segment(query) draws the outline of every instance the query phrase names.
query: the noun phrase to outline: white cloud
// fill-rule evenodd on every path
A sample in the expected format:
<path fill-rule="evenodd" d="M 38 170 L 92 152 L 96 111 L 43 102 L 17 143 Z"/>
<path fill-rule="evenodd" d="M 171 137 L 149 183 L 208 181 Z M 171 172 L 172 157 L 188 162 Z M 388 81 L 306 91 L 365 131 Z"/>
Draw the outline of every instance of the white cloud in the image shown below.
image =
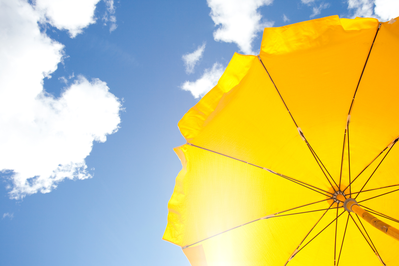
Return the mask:
<path fill-rule="evenodd" d="M 2 219 L 7 218 L 7 217 L 11 219 L 13 219 L 14 215 L 13 213 L 4 213 L 2 217 Z"/>
<path fill-rule="evenodd" d="M 353 9 L 354 11 L 353 17 L 373 17 L 374 1 L 372 0 L 348 0 L 348 9 Z"/>
<path fill-rule="evenodd" d="M 61 80 L 59 81 L 65 84 L 68 84 L 68 80 L 63 76 L 61 77 L 58 78 L 58 80 Z"/>
<path fill-rule="evenodd" d="M 222 75 L 224 71 L 224 67 L 220 64 L 219 63 L 215 63 L 211 69 L 206 69 L 203 74 L 202 77 L 195 81 L 194 82 L 186 81 L 181 87 L 183 90 L 190 91 L 195 98 L 198 98 L 203 96 L 204 95 L 215 86 Z"/>
<path fill-rule="evenodd" d="M 36 10 L 40 12 L 43 17 L 46 17 L 48 22 L 53 26 L 61 30 L 67 30 L 72 38 L 81 33 L 83 29 L 91 24 L 95 23 L 94 13 L 97 3 L 101 0 L 35 0 Z M 25 2 L 26 1 L 16 0 L 17 1 Z"/>
<path fill-rule="evenodd" d="M 353 10 L 353 17 L 375 17 L 382 21 L 387 21 L 391 19 L 395 18 L 399 16 L 399 1 L 395 0 L 348 0 L 348 9 Z"/>
<path fill-rule="evenodd" d="M 283 21 L 286 22 L 290 21 L 290 20 L 284 13 L 283 15 Z"/>
<path fill-rule="evenodd" d="M 247 54 L 255 54 L 252 50 L 252 42 L 258 33 L 262 31 L 264 27 L 271 27 L 274 22 L 261 22 L 262 16 L 257 10 L 259 7 L 272 4 L 273 0 L 248 0 L 244 1 L 240 0 L 207 0 L 208 5 L 211 9 L 210 15 L 216 26 L 219 26 L 214 33 L 214 39 L 217 41 L 221 41 L 230 43 L 235 42 L 241 51 Z"/>
<path fill-rule="evenodd" d="M 194 68 L 197 63 L 202 57 L 203 53 L 205 49 L 206 44 L 204 42 L 202 45 L 197 48 L 194 52 L 187 54 L 183 55 L 182 58 L 186 67 L 186 73 L 188 74 L 193 73 L 194 69 Z"/>
<path fill-rule="evenodd" d="M 314 2 L 316 0 L 302 0 L 300 1 L 304 4 L 310 4 Z"/>
<path fill-rule="evenodd" d="M 114 31 L 117 27 L 116 20 L 115 11 L 114 0 L 104 0 L 104 1 L 106 5 L 106 11 L 102 19 L 103 19 L 105 25 L 107 25 L 107 22 L 110 22 L 110 32 Z"/>
<path fill-rule="evenodd" d="M 0 127 L 0 171 L 12 171 L 10 190 L 10 197 L 18 199 L 30 194 L 39 192 L 48 193 L 61 181 L 65 179 L 85 179 L 91 176 L 86 170 L 85 158 L 91 153 L 93 141 L 104 142 L 107 135 L 116 131 L 120 122 L 119 112 L 121 107 L 119 100 L 110 92 L 105 82 L 96 79 L 89 81 L 81 76 L 56 99 L 46 93 L 43 87 L 43 80 L 56 70 L 63 57 L 63 45 L 51 39 L 45 34 L 40 32 L 38 22 L 41 18 L 40 14 L 26 1 L 18 0 L 1 0 L 0 5 Z"/>
<path fill-rule="evenodd" d="M 397 0 L 376 0 L 375 3 L 375 14 L 381 19 L 385 21 L 395 18 L 399 16 L 399 1 Z"/>
<path fill-rule="evenodd" d="M 322 10 L 328 8 L 330 5 L 327 3 L 323 3 L 321 4 L 317 7 L 314 7 L 312 8 L 313 12 L 310 16 L 310 18 L 314 17 L 320 14 Z"/>

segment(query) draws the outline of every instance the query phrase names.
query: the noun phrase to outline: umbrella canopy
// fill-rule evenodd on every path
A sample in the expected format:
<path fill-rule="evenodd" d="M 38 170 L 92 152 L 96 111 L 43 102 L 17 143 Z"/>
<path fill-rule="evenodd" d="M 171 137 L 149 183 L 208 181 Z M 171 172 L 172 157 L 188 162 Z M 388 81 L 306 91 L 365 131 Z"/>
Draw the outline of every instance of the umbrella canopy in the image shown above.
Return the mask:
<path fill-rule="evenodd" d="M 371 18 L 340 19 L 337 15 L 281 27 L 265 29 L 259 56 L 235 54 L 217 85 L 186 113 L 178 127 L 188 143 L 174 149 L 184 165 L 176 180 L 175 188 L 169 203 L 168 224 L 163 238 L 181 247 L 193 266 L 230 265 L 395 265 L 399 265 L 399 241 L 383 233 L 360 219 L 358 215 L 345 209 L 342 203 L 349 199 L 355 200 L 359 208 L 373 215 L 383 222 L 397 226 L 399 215 L 399 148 L 396 144 L 399 133 L 399 23 L 394 20 L 383 23 Z"/>

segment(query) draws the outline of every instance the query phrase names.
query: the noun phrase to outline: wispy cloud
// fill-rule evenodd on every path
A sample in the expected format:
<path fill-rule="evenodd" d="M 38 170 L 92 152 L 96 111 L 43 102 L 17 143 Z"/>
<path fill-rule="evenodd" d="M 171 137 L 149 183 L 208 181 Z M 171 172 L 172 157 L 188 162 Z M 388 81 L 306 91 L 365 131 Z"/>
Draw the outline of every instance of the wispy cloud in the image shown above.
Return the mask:
<path fill-rule="evenodd" d="M 60 182 L 65 179 L 85 179 L 91 177 L 86 169 L 85 158 L 90 154 L 94 141 L 101 142 L 106 141 L 107 136 L 117 131 L 119 126 L 121 103 L 110 91 L 106 83 L 98 79 L 88 80 L 80 75 L 72 84 L 66 88 L 63 94 L 57 99 L 46 93 L 43 87 L 43 80 L 56 70 L 64 55 L 63 45 L 51 39 L 45 34 L 41 32 L 38 23 L 41 18 L 40 14 L 27 1 L 1 0 L 0 5 L 0 127 L 0 171 L 8 170 L 12 172 L 10 188 L 10 197 L 18 199 L 30 194 L 41 192 L 46 193 L 51 191 Z"/>
<path fill-rule="evenodd" d="M 221 41 L 231 43 L 236 43 L 241 51 L 247 54 L 254 54 L 252 47 L 252 42 L 258 33 L 262 31 L 264 27 L 268 27 L 272 26 L 274 22 L 270 22 L 265 20 L 262 22 L 262 15 L 257 11 L 259 7 L 272 4 L 273 0 L 248 0 L 244 1 L 240 0 L 207 0 L 208 5 L 211 9 L 210 15 L 215 24 L 218 28 L 214 33 L 214 39 L 217 41 Z"/>
<path fill-rule="evenodd" d="M 371 17 L 373 16 L 374 2 L 373 0 L 348 0 L 348 9 L 352 9 L 354 12 L 353 17 Z"/>
<path fill-rule="evenodd" d="M 116 20 L 115 11 L 114 0 L 104 0 L 104 1 L 106 5 L 106 11 L 102 19 L 103 19 L 105 25 L 107 25 L 108 22 L 110 22 L 110 32 L 114 31 L 117 27 Z"/>
<path fill-rule="evenodd" d="M 194 72 L 194 68 L 197 63 L 202 57 L 203 53 L 205 49 L 206 44 L 204 42 L 202 45 L 197 48 L 194 52 L 183 55 L 182 58 L 184 62 L 186 69 L 186 73 L 189 74 Z"/>
<path fill-rule="evenodd" d="M 318 6 L 316 6 L 312 8 L 313 12 L 310 16 L 310 18 L 314 17 L 320 14 L 322 10 L 328 8 L 330 5 L 327 3 L 323 3 Z"/>
<path fill-rule="evenodd" d="M 4 213 L 2 217 L 2 219 L 6 218 L 13 219 L 14 215 L 13 213 Z"/>
<path fill-rule="evenodd" d="M 310 4 L 314 2 L 316 0 L 302 0 L 300 1 L 304 4 Z"/>
<path fill-rule="evenodd" d="M 203 74 L 202 77 L 195 81 L 194 82 L 186 81 L 181 87 L 183 90 L 190 91 L 195 98 L 198 98 L 203 96 L 204 95 L 215 86 L 222 75 L 224 71 L 224 67 L 220 64 L 219 63 L 215 63 L 212 67 L 211 69 L 206 69 Z"/>
<path fill-rule="evenodd" d="M 396 17 L 399 16 L 399 1 L 395 0 L 348 0 L 348 9 L 353 10 L 353 17 L 375 17 L 383 21 L 387 21 Z"/>
<path fill-rule="evenodd" d="M 63 76 L 61 77 L 58 78 L 58 80 L 61 80 L 59 81 L 65 84 L 68 84 L 68 80 Z"/>
<path fill-rule="evenodd" d="M 72 38 L 82 32 L 82 30 L 91 24 L 95 23 L 94 12 L 96 8 L 96 4 L 101 0 L 56 0 L 58 1 L 50 0 L 34 0 L 35 4 L 36 10 L 42 16 L 41 20 L 45 20 L 53 26 L 61 30 L 67 30 Z M 27 3 L 23 0 L 22 3 Z"/>
<path fill-rule="evenodd" d="M 290 21 L 290 20 L 284 13 L 283 15 L 283 21 L 286 22 Z"/>

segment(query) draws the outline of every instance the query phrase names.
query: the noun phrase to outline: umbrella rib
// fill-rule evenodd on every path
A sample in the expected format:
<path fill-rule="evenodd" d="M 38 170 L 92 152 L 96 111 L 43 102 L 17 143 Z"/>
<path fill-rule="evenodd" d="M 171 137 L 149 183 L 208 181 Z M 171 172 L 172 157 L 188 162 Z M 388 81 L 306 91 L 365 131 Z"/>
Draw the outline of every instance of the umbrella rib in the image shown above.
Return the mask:
<path fill-rule="evenodd" d="M 325 196 L 329 197 L 333 194 L 331 192 L 325 191 L 323 190 L 306 183 L 281 174 L 273 172 L 272 171 L 268 169 L 264 169 L 285 179 L 307 188 Z M 324 192 L 324 193 L 317 191 L 320 190 Z M 324 194 L 327 193 L 329 194 Z M 318 190 L 316 190 L 317 188 Z M 316 189 L 313 189 L 314 188 Z"/>
<path fill-rule="evenodd" d="M 391 185 L 375 188 L 371 189 L 363 190 L 363 194 L 365 192 L 375 191 L 376 190 L 387 188 L 399 186 L 399 184 L 393 184 L 395 185 Z M 351 194 L 357 194 L 360 192 L 354 192 Z"/>
<path fill-rule="evenodd" d="M 349 214 L 352 220 L 367 243 L 372 250 L 374 254 L 378 257 L 383 264 L 384 266 L 385 264 L 382 260 L 380 256 L 379 256 L 377 252 L 370 243 L 366 237 L 363 232 L 358 225 L 352 216 L 350 212 Z"/>
<path fill-rule="evenodd" d="M 308 211 L 301 212 L 295 213 L 286 214 L 280 215 L 276 215 L 272 217 L 267 217 L 270 218 L 281 217 L 294 215 L 301 214 L 309 213 L 314 212 L 322 211 L 326 211 L 330 209 L 338 209 L 343 207 L 333 207 L 331 208 L 319 209 Z"/>
<path fill-rule="evenodd" d="M 324 175 L 327 179 L 331 186 L 334 190 L 334 192 L 337 192 L 335 188 L 332 184 L 330 180 L 331 179 L 335 184 L 338 188 L 337 184 L 328 171 L 306 138 L 303 132 L 298 125 L 295 120 L 287 105 L 282 96 L 275 83 L 259 55 L 258 58 L 263 67 L 274 86 L 278 94 L 286 109 L 289 114 L 299 133 L 301 137 L 305 142 L 312 154 L 317 163 Z"/>
<path fill-rule="evenodd" d="M 335 221 L 345 212 L 345 211 L 346 210 L 342 211 L 340 215 L 339 215 L 335 218 L 316 235 L 303 246 L 302 245 L 301 249 L 298 250 L 298 252 L 305 248 L 308 244 L 312 241 L 324 231 Z"/>
<path fill-rule="evenodd" d="M 305 137 L 304 137 L 307 145 L 314 157 L 317 163 L 325 176 L 333 189 L 336 193 L 337 191 L 333 185 L 330 181 L 328 177 L 332 178 L 331 179 L 334 183 L 337 188 L 339 188 L 338 185 L 332 177 L 328 170 L 323 163 L 313 148 L 310 144 L 306 139 Z"/>
<path fill-rule="evenodd" d="M 385 264 L 380 255 L 378 251 L 371 238 L 363 224 L 358 215 L 356 213 L 356 216 L 360 223 L 367 236 L 370 241 L 371 245 L 373 246 L 376 253 L 376 254 L 380 260 L 383 264 L 384 266 Z"/>
<path fill-rule="evenodd" d="M 340 170 L 339 187 L 338 186 L 339 190 L 341 186 L 342 174 L 343 168 L 344 156 L 346 140 L 347 132 L 347 126 L 345 129 L 343 143 L 341 159 Z"/>
<path fill-rule="evenodd" d="M 361 233 L 365 240 L 368 244 L 371 249 L 372 249 L 374 253 L 376 253 L 373 247 L 369 242 L 368 239 L 367 239 L 362 231 L 352 216 L 350 212 L 349 214 L 352 220 L 358 229 L 360 233 Z"/>
<path fill-rule="evenodd" d="M 350 155 L 350 137 L 349 122 L 350 122 L 348 119 L 347 126 L 347 136 L 348 152 L 348 170 L 349 184 L 351 184 L 352 180 L 351 182 L 351 172 Z M 352 191 L 352 189 L 351 185 L 349 185 L 349 197 L 351 197 Z"/>
<path fill-rule="evenodd" d="M 283 213 L 296 209 L 308 206 L 322 202 L 326 201 L 325 200 L 325 199 L 318 201 L 302 205 L 301 205 L 297 207 L 291 208 L 283 211 L 277 212 L 271 215 L 278 215 L 282 213 Z"/>
<path fill-rule="evenodd" d="M 360 204 L 358 205 L 366 209 L 368 209 L 369 212 L 374 214 L 376 215 L 392 221 L 395 222 L 399 223 L 399 220 L 398 220 L 394 218 L 377 211 L 374 210 L 370 208 Z"/>
<path fill-rule="evenodd" d="M 285 107 L 289 114 L 292 120 L 296 127 L 296 128 L 300 128 L 299 127 L 290 111 L 282 96 L 277 87 L 275 83 L 265 66 L 259 55 L 258 54 L 258 58 L 262 65 L 268 75 L 276 90 Z"/>
<path fill-rule="evenodd" d="M 348 112 L 348 116 L 350 116 L 354 102 L 357 92 L 365 70 L 367 64 L 373 47 L 379 31 L 381 26 L 381 24 L 380 22 L 378 27 L 372 43 L 368 54 L 364 65 L 359 79 L 353 96 L 350 107 Z"/>
<path fill-rule="evenodd" d="M 330 197 L 333 193 L 330 192 L 317 187 L 304 182 L 273 171 L 267 168 L 248 162 L 245 161 L 231 156 L 218 152 L 202 147 L 195 145 L 191 143 L 187 142 L 187 146 L 188 145 L 204 150 L 223 156 L 250 165 L 267 171 L 278 176 L 309 189 L 325 196 Z"/>
<path fill-rule="evenodd" d="M 294 251 L 293 256 L 292 254 L 289 260 L 288 260 L 284 266 L 286 266 L 290 260 L 292 260 L 295 255 L 296 255 L 302 250 L 311 242 L 324 231 L 335 221 L 345 212 L 345 210 L 335 218 L 326 226 L 320 231 L 310 240 L 303 246 L 298 250 Z M 307 237 L 306 235 L 305 239 Z M 313 230 L 314 226 L 312 229 Z M 301 243 L 302 245 L 302 242 Z"/>
<path fill-rule="evenodd" d="M 257 221 L 264 220 L 277 217 L 288 216 L 286 215 L 278 215 L 292 210 L 297 209 L 315 204 L 325 201 L 325 199 L 322 200 L 302 205 L 296 207 L 281 211 L 277 212 L 273 214 L 262 217 L 248 222 L 231 228 L 211 236 L 203 239 L 191 244 L 182 247 L 182 249 L 184 249 L 202 242 L 209 239 L 238 228 L 252 223 Z M 322 210 L 317 210 L 304 212 L 289 214 L 287 215 L 301 214 L 318 211 L 322 211 L 326 209 L 320 209 Z"/>
<path fill-rule="evenodd" d="M 377 166 L 365 183 L 362 187 L 361 189 L 356 196 L 355 199 L 359 196 L 362 191 L 374 174 L 385 159 L 392 149 L 398 140 L 399 139 L 395 139 L 395 140 L 387 152 Z"/>
<path fill-rule="evenodd" d="M 338 223 L 337 216 L 338 218 L 338 207 L 336 212 L 336 216 L 335 225 L 336 223 L 335 229 L 335 233 L 334 248 L 334 266 L 336 266 L 337 262 L 336 257 L 336 251 L 337 239 Z M 337 202 L 337 208 L 339 204 Z"/>
<path fill-rule="evenodd" d="M 344 232 L 341 245 L 339 254 L 338 259 L 337 266 L 339 265 L 339 263 L 341 256 L 344 243 L 344 241 L 346 234 L 348 224 L 349 220 L 349 213 L 347 217 L 347 221 L 346 223 Z"/>
<path fill-rule="evenodd" d="M 317 225 L 325 215 L 331 208 L 334 203 L 334 201 L 329 207 L 322 215 L 313 226 L 310 230 L 305 236 L 294 251 L 291 255 L 289 259 L 286 262 L 284 266 L 286 266 L 294 257 L 299 251 L 298 249 Z"/>
<path fill-rule="evenodd" d="M 348 141 L 347 139 L 348 147 L 348 156 L 349 176 L 349 183 L 348 187 L 349 187 L 349 193 L 351 197 L 351 185 L 352 183 L 357 177 L 352 181 L 351 181 L 350 160 L 350 156 L 349 133 L 349 129 L 351 113 L 356 96 L 366 67 L 372 50 L 379 31 L 381 26 L 381 23 L 379 23 L 377 30 L 370 48 L 364 65 L 360 76 L 353 96 L 348 113 L 347 120 L 347 122 L 345 132 L 345 137 L 347 133 L 347 135 Z M 343 148 L 342 155 L 341 167 L 340 180 L 340 186 L 341 184 L 342 169 L 343 161 L 344 149 Z M 343 192 L 347 189 L 347 187 L 346 187 Z M 345 143 L 345 139 L 344 137 L 344 141 Z"/>
<path fill-rule="evenodd" d="M 391 191 L 375 196 L 359 201 L 357 202 L 359 203 L 370 200 L 376 198 L 389 194 L 394 192 L 399 191 L 399 189 L 396 189 Z"/>
<path fill-rule="evenodd" d="M 376 157 L 372 159 L 372 161 L 367 164 L 362 170 L 350 183 L 342 192 L 345 192 L 348 188 L 352 187 L 351 186 L 365 170 L 375 161 L 389 148 L 393 146 L 399 139 L 399 137 L 398 137 L 386 146 Z"/>

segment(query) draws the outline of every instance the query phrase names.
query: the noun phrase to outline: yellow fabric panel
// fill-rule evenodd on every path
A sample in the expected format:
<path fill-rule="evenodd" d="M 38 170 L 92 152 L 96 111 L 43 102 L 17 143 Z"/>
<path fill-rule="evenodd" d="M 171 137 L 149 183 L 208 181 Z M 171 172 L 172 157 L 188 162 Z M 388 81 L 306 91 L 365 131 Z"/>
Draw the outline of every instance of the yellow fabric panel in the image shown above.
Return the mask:
<path fill-rule="evenodd" d="M 205 253 L 202 245 L 200 244 L 193 247 L 188 248 L 184 249 L 183 250 L 188 260 L 190 261 L 191 265 L 192 266 L 208 266 Z"/>
<path fill-rule="evenodd" d="M 222 153 L 272 170 L 312 184 L 328 191 L 330 186 L 305 143 L 301 138 L 294 124 L 278 94 L 258 59 L 252 56 L 245 56 L 249 58 L 254 58 L 247 73 L 237 85 L 222 96 L 213 112 L 208 115 L 197 136 L 185 135 L 191 125 L 187 120 L 186 115 L 179 123 L 179 127 L 183 128 L 182 132 L 188 141 L 196 145 Z M 203 106 L 216 101 L 212 92 L 201 100 Z M 232 64 L 237 65 L 233 58 Z M 219 91 L 217 86 L 215 91 Z"/>
<path fill-rule="evenodd" d="M 164 235 L 164 239 L 181 246 L 189 245 L 234 227 L 271 214 L 327 198 L 327 197 L 266 171 L 239 161 L 188 145 L 184 145 L 175 149 L 183 162 L 186 162 L 177 178 L 174 192 L 169 204 L 168 224 Z M 325 208 L 329 206 L 326 200 L 316 206 L 316 208 Z M 306 211 L 306 209 L 297 211 Z"/>
<path fill-rule="evenodd" d="M 209 92 L 192 108 L 187 112 L 178 124 L 180 130 L 183 136 L 189 141 L 198 135 L 206 120 L 214 111 L 223 95 L 223 94 L 228 92 L 237 85 L 246 74 L 252 62 L 255 58 L 253 57 L 245 56 L 235 53 L 230 63 L 216 86 Z"/>
<path fill-rule="evenodd" d="M 336 16 L 298 23 L 280 28 L 266 28 L 263 35 L 262 48 L 260 55 L 264 63 L 298 125 L 303 131 L 306 137 L 338 184 L 339 182 L 342 148 L 345 129 L 350 105 L 365 62 L 378 26 L 378 21 L 374 19 L 341 20 Z M 275 43 L 277 38 L 282 47 Z"/>
<path fill-rule="evenodd" d="M 361 82 L 357 94 L 352 113 L 352 118 L 350 126 L 351 142 L 351 160 L 353 173 L 357 173 L 390 143 L 399 136 L 399 78 L 397 65 L 399 61 L 399 22 L 391 24 L 387 23 L 382 24 L 374 45 Z M 398 174 L 397 167 L 393 165 L 384 175 L 384 182 L 398 183 Z M 399 161 L 398 153 L 387 155 L 391 157 L 395 155 L 394 161 Z M 392 149 L 398 149 L 397 146 Z"/>
<path fill-rule="evenodd" d="M 281 27 L 273 28 L 265 28 L 263 35 L 260 55 L 272 55 L 279 56 L 284 54 L 288 54 L 301 52 L 312 51 L 312 49 L 317 49 L 323 46 L 339 43 L 338 41 L 346 38 L 351 39 L 351 35 L 359 36 L 359 32 L 373 30 L 374 34 L 379 22 L 375 19 L 367 18 L 345 19 L 340 19 L 337 15 L 328 17 L 306 21 Z M 337 61 L 337 66 L 342 65 L 342 62 Z M 319 61 L 323 61 L 321 57 Z"/>
<path fill-rule="evenodd" d="M 187 172 L 187 162 L 186 157 L 183 151 L 184 144 L 183 146 L 177 147 L 174 150 L 178 156 L 182 164 L 182 169 L 178 175 L 176 179 L 175 187 L 171 199 L 169 200 L 168 207 L 169 211 L 167 219 L 168 219 L 168 223 L 163 236 L 163 239 L 178 245 L 181 245 L 183 242 L 183 236 L 184 232 L 183 229 L 185 220 L 181 214 L 182 210 L 179 210 L 182 203 L 185 199 L 184 183 L 184 178 Z"/>

